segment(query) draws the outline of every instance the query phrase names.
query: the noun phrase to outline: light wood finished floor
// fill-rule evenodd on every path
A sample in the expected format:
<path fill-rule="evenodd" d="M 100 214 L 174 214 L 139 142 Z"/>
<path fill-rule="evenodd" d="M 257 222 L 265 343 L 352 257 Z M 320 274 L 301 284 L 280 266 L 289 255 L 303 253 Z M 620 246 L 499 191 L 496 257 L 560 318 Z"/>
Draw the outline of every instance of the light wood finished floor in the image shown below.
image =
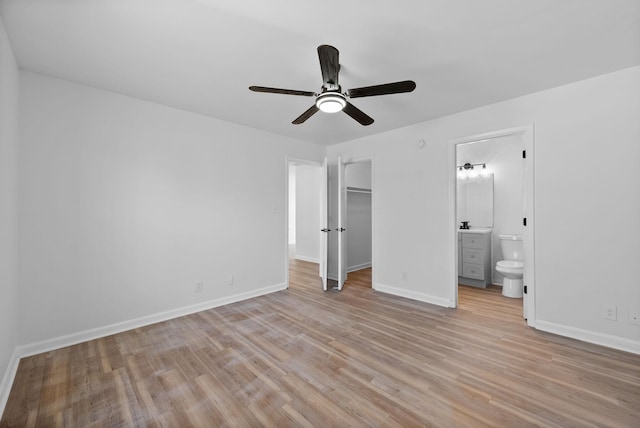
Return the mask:
<path fill-rule="evenodd" d="M 161 427 L 356 426 L 404 427 L 423 426 L 519 427 L 526 426 L 583 427 L 597 426 L 640 427 L 640 357 L 529 329 L 520 317 L 521 301 L 501 297 L 498 289 L 460 288 L 460 309 L 451 310 L 371 291 L 369 269 L 352 275 L 342 292 L 321 292 L 315 264 L 292 261 L 291 289 L 23 359 L 0 426 L 70 427 L 137 426 Z"/>

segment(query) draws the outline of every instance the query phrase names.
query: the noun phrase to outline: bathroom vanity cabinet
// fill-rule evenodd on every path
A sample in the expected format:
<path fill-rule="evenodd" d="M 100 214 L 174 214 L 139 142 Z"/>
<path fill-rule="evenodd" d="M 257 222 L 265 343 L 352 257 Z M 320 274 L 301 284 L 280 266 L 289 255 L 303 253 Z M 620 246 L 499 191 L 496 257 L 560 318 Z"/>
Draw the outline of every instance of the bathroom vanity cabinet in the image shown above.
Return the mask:
<path fill-rule="evenodd" d="M 471 229 L 469 230 L 459 230 L 459 264 L 458 268 L 459 272 L 458 283 L 460 284 L 486 288 L 491 282 L 491 274 L 492 270 L 491 261 L 491 229 Z"/>

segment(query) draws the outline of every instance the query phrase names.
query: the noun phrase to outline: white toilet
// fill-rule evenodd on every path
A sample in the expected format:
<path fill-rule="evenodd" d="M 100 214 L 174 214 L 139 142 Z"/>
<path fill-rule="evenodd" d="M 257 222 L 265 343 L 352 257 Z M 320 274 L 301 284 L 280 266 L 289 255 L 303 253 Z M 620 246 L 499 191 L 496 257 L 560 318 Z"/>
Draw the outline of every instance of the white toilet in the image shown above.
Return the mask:
<path fill-rule="evenodd" d="M 504 276 L 503 282 L 502 293 L 505 297 L 518 298 L 523 297 L 523 246 L 522 235 L 499 235 L 500 242 L 503 256 L 506 260 L 498 261 L 495 269 Z"/>

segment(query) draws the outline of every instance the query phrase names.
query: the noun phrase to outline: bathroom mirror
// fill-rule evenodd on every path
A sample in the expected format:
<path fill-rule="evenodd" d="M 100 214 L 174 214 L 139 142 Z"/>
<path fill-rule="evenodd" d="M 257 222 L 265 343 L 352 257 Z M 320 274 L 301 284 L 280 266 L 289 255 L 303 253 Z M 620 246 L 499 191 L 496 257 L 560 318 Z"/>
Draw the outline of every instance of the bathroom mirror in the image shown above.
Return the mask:
<path fill-rule="evenodd" d="M 486 176 L 480 176 L 472 178 L 457 179 L 457 207 L 458 227 L 462 221 L 469 221 L 470 228 L 489 228 L 493 227 L 493 173 Z"/>

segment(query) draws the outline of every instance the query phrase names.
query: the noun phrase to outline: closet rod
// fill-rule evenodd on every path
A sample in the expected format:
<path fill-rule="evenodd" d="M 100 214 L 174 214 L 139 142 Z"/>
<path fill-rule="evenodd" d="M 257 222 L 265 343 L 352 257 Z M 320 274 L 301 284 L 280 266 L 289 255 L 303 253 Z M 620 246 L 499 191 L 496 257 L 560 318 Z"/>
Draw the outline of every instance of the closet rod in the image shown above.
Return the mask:
<path fill-rule="evenodd" d="M 371 193 L 371 189 L 362 188 L 352 187 L 347 187 L 347 191 L 349 192 L 360 193 Z"/>

